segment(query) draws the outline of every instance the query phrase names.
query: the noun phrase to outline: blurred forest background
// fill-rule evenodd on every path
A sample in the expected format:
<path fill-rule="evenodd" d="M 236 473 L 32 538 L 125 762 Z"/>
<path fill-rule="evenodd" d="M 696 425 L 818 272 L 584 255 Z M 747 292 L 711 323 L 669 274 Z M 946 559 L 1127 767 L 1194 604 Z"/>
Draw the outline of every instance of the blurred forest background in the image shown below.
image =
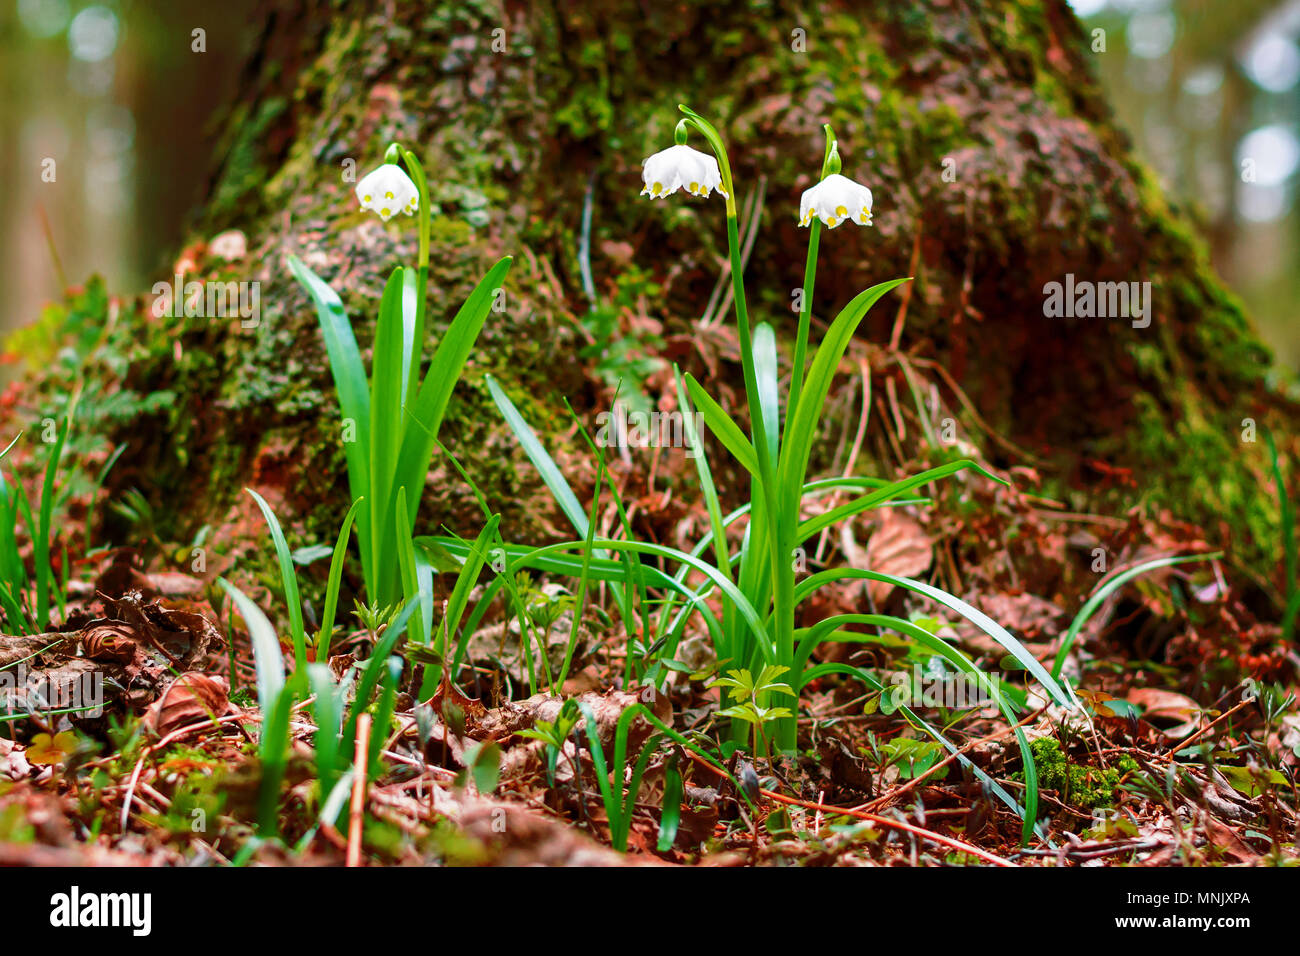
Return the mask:
<path fill-rule="evenodd" d="M 76 283 L 98 271 L 114 293 L 138 293 L 171 274 L 170 262 L 211 171 L 215 111 L 233 91 L 241 63 L 261 24 L 252 22 L 253 0 L 225 0 L 220 6 L 194 0 L 80 2 L 76 0 L 1 0 L 0 21 L 4 93 L 0 100 L 0 285 L 0 327 L 12 328 L 32 321 L 65 281 Z M 1071 0 L 1093 41 L 1095 64 L 1121 122 L 1170 194 L 1186 203 L 1208 237 L 1217 269 L 1246 302 L 1265 339 L 1289 367 L 1300 368 L 1300 325 L 1296 303 L 1300 285 L 1300 0 Z M 41 178 L 52 158 L 55 181 Z"/>

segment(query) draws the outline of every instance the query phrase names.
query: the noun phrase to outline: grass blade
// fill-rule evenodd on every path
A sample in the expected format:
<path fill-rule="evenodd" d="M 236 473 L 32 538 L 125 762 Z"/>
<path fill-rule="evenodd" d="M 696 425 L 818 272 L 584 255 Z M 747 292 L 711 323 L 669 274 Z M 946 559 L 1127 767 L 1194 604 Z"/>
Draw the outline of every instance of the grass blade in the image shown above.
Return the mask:
<path fill-rule="evenodd" d="M 44 475 L 39 513 L 39 524 L 33 537 L 33 557 L 36 588 L 36 625 L 44 630 L 48 625 L 53 571 L 50 562 L 50 549 L 55 493 L 54 484 L 70 423 L 65 421 L 60 427 Z"/>
<path fill-rule="evenodd" d="M 255 499 L 267 522 L 277 555 L 290 625 L 291 637 L 294 646 L 296 668 L 300 671 L 306 671 L 306 640 L 301 601 L 291 554 L 279 522 L 269 505 L 255 490 L 246 488 L 249 494 Z"/>
<path fill-rule="evenodd" d="M 559 506 L 579 535 L 586 535 L 588 526 L 587 517 L 567 481 L 532 429 L 492 376 L 487 376 L 487 384 L 491 396 L 525 452 Z"/>
<path fill-rule="evenodd" d="M 337 689 L 328 666 L 320 663 L 311 663 L 307 671 L 310 689 L 315 699 L 313 706 L 313 715 L 317 728 L 313 741 L 319 787 L 322 797 L 330 793 L 342 770 L 340 764 L 339 737 L 341 729 L 341 712 Z"/>
<path fill-rule="evenodd" d="M 355 517 L 364 499 L 358 498 L 352 504 L 343 521 L 331 559 L 322 619 L 316 641 L 316 660 L 327 659 L 335 623 L 342 572 L 351 528 Z"/>
<path fill-rule="evenodd" d="M 447 609 L 444 618 L 446 639 L 451 640 L 459 631 L 460 623 L 467 607 L 470 596 L 488 556 L 491 542 L 496 538 L 500 521 L 500 514 L 492 516 L 482 530 L 467 555 L 459 573 L 447 605 Z"/>
<path fill-rule="evenodd" d="M 351 493 L 354 499 L 369 496 L 369 438 L 370 402 L 368 381 L 356 340 L 340 299 L 333 289 L 296 257 L 292 255 L 287 259 L 291 272 L 308 293 L 315 306 L 344 422 L 350 422 L 355 430 L 355 440 L 344 444 Z M 364 509 L 357 517 L 358 536 L 362 543 L 361 550 L 365 580 L 372 581 L 369 513 Z"/>
<path fill-rule="evenodd" d="M 725 535 L 725 527 L 718 496 L 702 441 L 696 426 L 696 418 L 680 372 L 674 365 L 674 376 L 676 383 L 679 408 L 683 416 L 684 430 L 689 449 L 692 453 L 710 522 L 714 552 L 718 569 L 731 579 L 731 565 Z"/>
<path fill-rule="evenodd" d="M 408 403 L 407 412 L 419 427 L 406 429 L 398 458 L 396 481 L 415 491 L 423 488 L 441 424 L 453 389 L 460 376 L 512 262 L 512 257 L 505 257 L 493 266 L 475 288 L 457 313 L 436 350 L 413 404 Z M 419 500 L 417 495 L 409 503 L 411 510 L 406 516 L 408 527 L 414 527 L 414 509 Z"/>
<path fill-rule="evenodd" d="M 767 323 L 759 323 L 754 330 L 753 342 L 756 382 L 758 387 L 759 405 L 764 421 L 764 433 L 767 439 L 767 452 L 770 463 L 771 472 L 775 475 L 778 459 L 778 444 L 780 432 L 779 383 L 779 371 L 775 336 L 772 327 Z"/>
<path fill-rule="evenodd" d="M 1196 555 L 1157 559 L 1143 563 L 1111 577 L 1098 586 L 1091 596 L 1076 615 L 1062 640 L 1052 668 L 1052 677 L 1059 677 L 1069 651 L 1085 623 L 1107 598 L 1117 589 L 1136 577 L 1159 568 L 1190 562 L 1207 560 L 1220 556 L 1216 554 Z"/>
<path fill-rule="evenodd" d="M 843 519 L 884 503 L 897 496 L 919 486 L 967 469 L 973 469 L 985 477 L 1009 486 L 1007 482 L 986 470 L 972 460 L 961 459 L 925 471 L 877 489 L 866 495 L 804 521 L 798 528 L 796 534 L 796 544 L 804 541 Z"/>
<path fill-rule="evenodd" d="M 712 399 L 698 382 L 688 373 L 685 377 L 687 390 L 704 417 L 705 422 L 713 433 L 742 466 L 758 481 L 760 480 L 759 460 L 753 446 L 743 432 L 719 405 Z"/>
<path fill-rule="evenodd" d="M 842 568 L 816 573 L 798 584 L 795 590 L 796 603 L 811 595 L 824 585 L 835 581 L 860 579 L 884 581 L 927 596 L 969 620 L 1009 651 L 1044 688 L 1059 705 L 1073 710 L 1074 704 L 1057 682 L 1025 647 L 1006 630 L 982 612 L 953 595 L 926 583 L 881 572 L 852 568 Z"/>
<path fill-rule="evenodd" d="M 394 558 L 400 545 L 397 539 L 394 503 L 396 471 L 402 431 L 402 394 L 406 381 L 403 359 L 403 324 L 404 270 L 399 266 L 391 274 L 383 292 L 376 331 L 371 385 L 370 428 L 370 515 L 373 586 L 368 598 L 385 606 L 394 603 L 399 585 L 399 570 Z"/>
<path fill-rule="evenodd" d="M 884 295 L 909 279 L 897 279 L 874 286 L 859 294 L 843 309 L 832 323 L 814 357 L 799 398 L 797 409 L 788 412 L 785 446 L 781 450 L 779 486 L 787 496 L 796 495 L 803 482 L 813 443 L 817 440 L 818 422 L 836 370 L 858 326 L 870 308 Z M 789 504 L 787 510 L 797 505 Z"/>
<path fill-rule="evenodd" d="M 271 624 L 260 608 L 239 589 L 222 577 L 217 581 L 232 599 L 244 620 L 248 630 L 254 656 L 259 705 L 265 708 L 277 699 L 285 684 L 285 669 L 279 641 Z"/>

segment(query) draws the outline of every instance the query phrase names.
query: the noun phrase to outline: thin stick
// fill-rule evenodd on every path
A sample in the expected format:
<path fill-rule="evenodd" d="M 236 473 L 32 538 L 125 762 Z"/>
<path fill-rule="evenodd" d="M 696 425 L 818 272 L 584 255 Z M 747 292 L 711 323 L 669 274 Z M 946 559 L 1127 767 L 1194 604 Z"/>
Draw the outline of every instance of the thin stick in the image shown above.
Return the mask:
<path fill-rule="evenodd" d="M 1018 723 L 999 730 L 984 737 L 974 739 L 898 789 L 861 805 L 860 809 L 878 810 L 915 789 L 923 781 L 961 757 L 980 744 L 997 740 L 1038 718 L 1047 708 L 1042 708 L 1030 714 Z"/>
<path fill-rule="evenodd" d="M 1019 456 L 1039 468 L 1050 467 L 1048 462 L 1005 438 L 992 428 L 979 413 L 971 399 L 942 364 L 919 357 L 915 357 L 911 360 L 916 365 L 933 369 L 946 383 L 978 427 L 992 440 L 1006 450 Z"/>
<path fill-rule="evenodd" d="M 1017 866 L 1013 862 L 956 839 L 904 822 L 853 809 L 828 806 L 817 803 L 784 796 L 762 788 L 760 794 L 777 802 L 840 815 L 846 815 L 910 833 L 921 838 L 980 858 L 997 866 L 1010 867 Z"/>
<path fill-rule="evenodd" d="M 60 288 L 60 296 L 68 287 L 68 282 L 58 252 L 51 225 L 43 203 L 37 203 L 37 207 L 46 239 L 48 248 Z"/>
<path fill-rule="evenodd" d="M 360 866 L 362 828 L 368 772 L 368 753 L 372 719 L 371 715 L 363 713 L 358 721 L 354 755 L 354 765 L 356 769 L 351 797 L 349 832 L 347 847 L 346 866 L 351 867 Z"/>
<path fill-rule="evenodd" d="M 215 725 L 249 719 L 246 714 L 236 714 L 220 718 L 214 721 L 209 719 L 177 729 L 143 751 L 132 772 L 124 799 L 120 819 L 120 828 L 125 833 L 129 823 L 130 807 L 135 789 L 147 758 L 177 740 L 197 730 L 209 728 Z"/>
<path fill-rule="evenodd" d="M 901 302 L 892 331 L 889 346 L 890 351 L 898 351 L 902 333 L 915 282 L 905 283 L 902 291 Z M 922 229 L 918 227 L 912 251 L 909 268 L 909 276 L 916 276 L 921 245 Z"/>
<path fill-rule="evenodd" d="M 1193 742 L 1204 736 L 1219 723 L 1253 702 L 1254 697 L 1249 697 L 1222 714 L 1203 729 L 1194 734 L 1185 741 L 1175 745 L 1172 752 L 1175 754 L 1191 746 Z"/>
<path fill-rule="evenodd" d="M 760 789 L 760 794 L 779 803 L 798 806 L 834 815 L 847 815 L 889 828 L 901 830 L 931 841 L 978 857 L 996 865 L 1006 867 L 1016 867 L 1014 863 L 1003 858 L 961 841 L 902 821 L 894 820 L 852 808 L 842 808 L 785 796 L 766 789 Z M 726 776 L 725 772 L 688 750 L 686 754 L 699 766 L 719 776 Z"/>

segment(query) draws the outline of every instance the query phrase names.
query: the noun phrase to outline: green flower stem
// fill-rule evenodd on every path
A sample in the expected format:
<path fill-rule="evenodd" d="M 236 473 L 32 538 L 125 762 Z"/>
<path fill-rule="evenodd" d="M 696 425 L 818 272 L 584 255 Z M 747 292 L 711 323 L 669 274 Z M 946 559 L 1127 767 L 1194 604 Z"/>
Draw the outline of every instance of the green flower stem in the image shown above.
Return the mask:
<path fill-rule="evenodd" d="M 402 148 L 402 159 L 419 191 L 418 226 L 417 282 L 418 292 L 411 367 L 409 373 L 407 395 L 412 402 L 417 394 L 424 337 L 430 245 L 431 213 L 426 177 L 421 165 L 413 152 Z"/>
<path fill-rule="evenodd" d="M 810 225 L 810 234 L 795 352 L 792 368 L 790 393 L 787 408 L 787 417 L 793 417 L 800 397 L 805 373 L 806 355 L 810 328 L 811 308 L 814 290 L 821 224 L 819 218 L 814 216 Z M 841 162 L 838 152 L 837 143 L 830 125 L 824 123 L 825 143 L 824 159 L 820 178 L 824 179 L 829 175 L 840 172 Z"/>
<path fill-rule="evenodd" d="M 791 374 L 791 382 L 787 410 L 787 422 L 792 418 L 799 401 L 806 369 L 806 355 L 810 328 L 811 310 L 817 264 L 821 223 L 815 216 L 810 225 L 810 234 L 795 348 Z"/>
<path fill-rule="evenodd" d="M 716 156 L 726 198 L 727 234 L 730 258 L 734 305 L 736 311 L 743 369 L 753 441 L 758 461 L 758 495 L 764 503 L 762 510 L 767 528 L 770 552 L 769 565 L 773 585 L 774 619 L 774 637 L 778 663 L 790 666 L 794 655 L 794 583 L 791 562 L 793 520 L 781 521 L 768 437 L 760 403 L 753 353 L 752 337 L 744 288 L 734 181 L 726 149 L 717 131 L 707 120 L 681 105 L 687 123 L 703 134 Z M 777 731 L 778 745 L 783 750 L 792 750 L 796 743 L 796 725 L 794 716 L 779 719 Z"/>
<path fill-rule="evenodd" d="M 773 534 L 774 548 L 773 575 L 775 641 L 778 663 L 793 667 L 795 648 L 794 634 L 795 626 L 794 573 L 791 564 L 794 543 L 792 532 L 798 522 L 797 499 L 794 504 L 795 512 L 779 516 L 785 520 L 777 520 Z M 787 429 L 800 402 L 805 373 L 821 224 L 815 216 L 810 224 L 810 233 L 801 304 L 786 412 Z M 796 716 L 777 718 L 775 735 L 778 749 L 787 752 L 794 750 L 797 745 Z M 831 127 L 827 123 L 824 127 L 826 142 L 821 178 L 840 171 L 841 166 L 836 143 Z"/>
<path fill-rule="evenodd" d="M 759 404 L 751 331 L 744 289 L 741 254 L 738 233 L 738 215 L 735 201 L 736 191 L 726 150 L 717 131 L 707 120 L 682 105 L 680 108 L 687 118 L 684 122 L 698 130 L 709 143 L 719 163 L 722 184 L 726 194 L 727 233 L 731 267 L 734 305 L 737 317 L 743 371 L 755 448 L 758 453 L 762 493 L 765 500 L 772 489 L 772 478 L 765 425 Z M 776 514 L 767 508 L 773 522 Z"/>

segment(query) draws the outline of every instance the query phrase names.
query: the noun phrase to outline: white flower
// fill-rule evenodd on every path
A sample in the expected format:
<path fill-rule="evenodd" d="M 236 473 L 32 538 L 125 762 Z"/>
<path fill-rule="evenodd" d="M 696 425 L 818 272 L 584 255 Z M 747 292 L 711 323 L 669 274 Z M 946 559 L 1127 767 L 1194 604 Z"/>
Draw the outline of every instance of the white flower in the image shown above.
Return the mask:
<path fill-rule="evenodd" d="M 647 158 L 643 163 L 643 177 L 644 187 L 640 195 L 648 195 L 653 199 L 670 195 L 683 187 L 691 194 L 706 198 L 714 188 L 725 198 L 730 198 L 723 188 L 718 163 L 714 156 L 696 150 L 686 145 L 675 145 Z"/>
<path fill-rule="evenodd" d="M 830 175 L 803 193 L 800 210 L 800 226 L 808 226 L 815 214 L 829 228 L 833 228 L 850 218 L 860 225 L 871 225 L 872 196 L 871 189 L 837 173 Z"/>
<path fill-rule="evenodd" d="M 374 211 L 386 222 L 399 211 L 412 215 L 418 208 L 419 200 L 417 187 L 408 175 L 397 164 L 385 163 L 365 176 L 358 184 L 355 191 L 362 208 Z"/>

